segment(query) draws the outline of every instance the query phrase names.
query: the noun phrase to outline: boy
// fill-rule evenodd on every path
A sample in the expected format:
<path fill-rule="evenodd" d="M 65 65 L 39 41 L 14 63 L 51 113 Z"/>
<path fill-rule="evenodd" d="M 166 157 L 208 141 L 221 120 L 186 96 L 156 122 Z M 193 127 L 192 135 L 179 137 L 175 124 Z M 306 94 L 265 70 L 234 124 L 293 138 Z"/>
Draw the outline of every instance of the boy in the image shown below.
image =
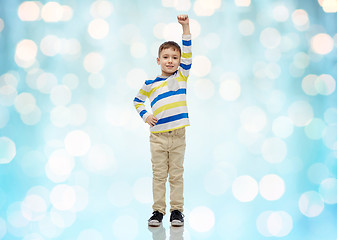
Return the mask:
<path fill-rule="evenodd" d="M 153 182 L 153 215 L 148 221 L 148 226 L 160 226 L 162 219 L 165 214 L 166 208 L 165 198 L 167 177 L 169 176 L 171 213 L 170 220 L 172 226 L 184 226 L 183 206 L 184 202 L 183 193 L 183 165 L 185 149 L 185 127 L 189 125 L 188 113 L 186 103 L 186 92 L 187 80 L 191 66 L 191 38 L 188 15 L 179 15 L 177 18 L 183 29 L 182 44 L 182 53 L 179 45 L 172 41 L 165 42 L 160 46 L 157 60 L 157 64 L 161 66 L 161 75 L 155 79 L 146 81 L 134 100 L 134 104 L 136 109 L 145 122 L 150 125 L 150 145 L 152 158 Z M 144 104 L 146 98 L 149 98 L 153 114 L 148 113 Z"/>

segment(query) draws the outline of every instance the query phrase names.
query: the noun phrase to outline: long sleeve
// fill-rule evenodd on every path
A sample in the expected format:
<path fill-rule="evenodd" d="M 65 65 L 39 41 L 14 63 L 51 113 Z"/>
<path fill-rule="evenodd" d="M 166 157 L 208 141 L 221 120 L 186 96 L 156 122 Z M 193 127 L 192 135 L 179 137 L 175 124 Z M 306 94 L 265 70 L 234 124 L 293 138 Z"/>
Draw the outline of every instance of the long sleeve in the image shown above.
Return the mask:
<path fill-rule="evenodd" d="M 179 71 L 179 75 L 186 81 L 189 75 L 192 63 L 192 53 L 191 49 L 192 45 L 191 39 L 191 35 L 182 35 L 182 54 L 180 66 Z"/>
<path fill-rule="evenodd" d="M 146 100 L 146 99 L 149 95 L 148 88 L 146 84 L 147 83 L 145 83 L 142 88 L 141 88 L 136 96 L 133 101 L 135 107 L 138 113 L 142 118 L 144 121 L 145 123 L 147 118 L 150 114 L 146 109 L 146 108 L 144 104 Z"/>

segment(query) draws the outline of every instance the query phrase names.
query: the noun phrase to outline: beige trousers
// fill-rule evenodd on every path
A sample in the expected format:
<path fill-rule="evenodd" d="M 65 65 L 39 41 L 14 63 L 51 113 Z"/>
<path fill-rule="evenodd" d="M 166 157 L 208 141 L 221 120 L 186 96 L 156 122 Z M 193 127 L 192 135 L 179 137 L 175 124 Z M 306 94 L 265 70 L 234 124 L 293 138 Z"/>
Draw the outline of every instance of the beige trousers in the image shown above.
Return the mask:
<path fill-rule="evenodd" d="M 170 211 L 177 210 L 183 212 L 183 206 L 184 202 L 183 193 L 183 174 L 184 170 L 183 166 L 185 149 L 186 146 L 185 141 L 185 127 L 168 132 L 160 133 L 151 133 L 150 138 L 150 143 L 152 158 L 153 182 L 153 211 L 157 210 L 165 215 L 166 211 L 166 203 L 165 199 L 166 193 L 166 184 L 167 178 L 169 175 L 170 193 L 170 203 L 171 207 Z"/>

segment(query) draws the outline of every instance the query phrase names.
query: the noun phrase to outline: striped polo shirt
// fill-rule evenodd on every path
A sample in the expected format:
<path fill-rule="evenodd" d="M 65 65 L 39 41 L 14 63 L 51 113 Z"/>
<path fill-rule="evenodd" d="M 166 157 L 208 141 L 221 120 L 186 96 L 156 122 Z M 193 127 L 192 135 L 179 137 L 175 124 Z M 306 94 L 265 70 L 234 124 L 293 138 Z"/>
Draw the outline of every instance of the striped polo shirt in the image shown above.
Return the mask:
<path fill-rule="evenodd" d="M 151 113 L 148 112 L 144 104 L 146 99 L 149 97 L 152 113 L 158 120 L 155 126 L 150 127 L 150 131 L 154 133 L 171 131 L 182 127 L 189 126 L 189 119 L 186 101 L 186 96 L 187 78 L 188 78 L 192 62 L 191 41 L 191 35 L 182 35 L 182 53 L 180 65 L 175 73 L 167 77 L 158 76 L 155 80 L 147 80 L 139 91 L 133 102 L 136 109 L 145 122 L 147 118 Z"/>

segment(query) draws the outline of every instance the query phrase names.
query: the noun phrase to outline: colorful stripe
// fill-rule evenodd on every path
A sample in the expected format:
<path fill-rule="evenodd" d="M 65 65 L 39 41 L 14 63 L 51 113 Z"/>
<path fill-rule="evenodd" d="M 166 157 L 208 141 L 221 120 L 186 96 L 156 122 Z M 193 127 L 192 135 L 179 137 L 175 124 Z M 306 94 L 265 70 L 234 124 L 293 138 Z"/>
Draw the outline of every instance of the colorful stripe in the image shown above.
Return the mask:
<path fill-rule="evenodd" d="M 156 125 L 158 125 L 170 122 L 176 121 L 184 118 L 188 118 L 188 113 L 183 113 L 179 114 L 168 117 L 160 119 L 157 121 Z"/>
<path fill-rule="evenodd" d="M 185 70 L 190 70 L 191 66 L 191 64 L 187 65 L 182 63 L 180 63 L 180 66 Z"/>
<path fill-rule="evenodd" d="M 192 43 L 191 40 L 182 40 L 182 44 L 185 46 L 191 46 Z"/>
<path fill-rule="evenodd" d="M 182 88 L 176 91 L 169 91 L 159 95 L 155 98 L 154 99 L 151 103 L 151 107 L 153 107 L 154 104 L 160 100 L 161 100 L 168 97 L 175 95 L 184 94 L 186 94 L 186 89 L 184 88 Z"/>
<path fill-rule="evenodd" d="M 143 115 L 147 113 L 147 111 L 146 110 L 142 110 L 140 113 L 140 116 L 143 117 Z"/>
<path fill-rule="evenodd" d="M 156 109 L 153 113 L 154 117 L 155 116 L 164 111 L 170 109 L 183 106 L 186 106 L 186 101 L 179 101 L 181 102 L 176 102 L 164 105 Z"/>

